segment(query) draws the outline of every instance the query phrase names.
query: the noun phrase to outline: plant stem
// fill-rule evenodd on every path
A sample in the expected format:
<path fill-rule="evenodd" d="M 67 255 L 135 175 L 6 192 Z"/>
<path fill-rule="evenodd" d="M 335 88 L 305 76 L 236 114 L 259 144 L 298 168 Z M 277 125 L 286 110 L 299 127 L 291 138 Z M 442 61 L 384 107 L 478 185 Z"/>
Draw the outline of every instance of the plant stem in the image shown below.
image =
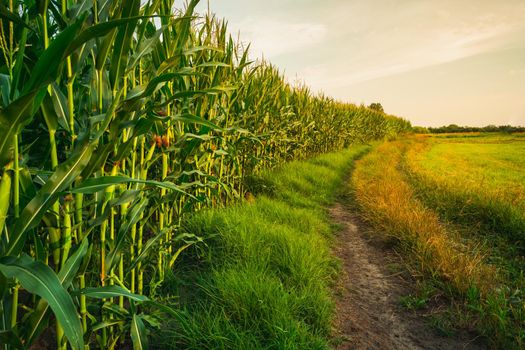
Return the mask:
<path fill-rule="evenodd" d="M 15 135 L 14 140 L 14 182 L 13 195 L 14 211 L 15 219 L 19 219 L 19 202 L 20 198 L 19 189 L 19 156 L 18 139 L 18 135 Z M 11 327 L 15 326 L 17 322 L 18 304 L 19 288 L 19 284 L 15 280 L 15 286 L 13 289 L 12 312 L 11 317 Z"/>
<path fill-rule="evenodd" d="M 63 225 L 61 232 L 62 232 L 62 243 L 61 266 L 63 267 L 69 255 L 69 252 L 71 248 L 71 217 L 70 213 L 71 207 L 70 203 L 72 199 L 66 198 L 64 202 Z"/>
<path fill-rule="evenodd" d="M 87 316 L 86 299 L 85 295 L 81 295 L 80 302 L 80 312 L 82 321 L 82 325 L 84 333 L 88 332 L 87 331 Z M 79 285 L 80 289 L 86 288 L 85 287 L 85 275 L 83 274 L 79 276 Z"/>

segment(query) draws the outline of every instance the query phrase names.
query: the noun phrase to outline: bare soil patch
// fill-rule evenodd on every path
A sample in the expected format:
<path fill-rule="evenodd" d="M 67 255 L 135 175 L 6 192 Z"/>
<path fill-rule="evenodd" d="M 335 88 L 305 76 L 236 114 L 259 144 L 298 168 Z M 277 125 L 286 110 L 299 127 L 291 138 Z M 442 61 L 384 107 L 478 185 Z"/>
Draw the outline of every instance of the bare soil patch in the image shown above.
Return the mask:
<path fill-rule="evenodd" d="M 342 261 L 342 274 L 336 297 L 337 316 L 335 321 L 334 348 L 338 350 L 351 349 L 487 349 L 473 334 L 462 334 L 452 337 L 445 337 L 432 328 L 421 314 L 402 307 L 400 302 L 401 298 L 414 292 L 414 281 L 408 273 L 404 271 L 394 272 L 387 267 L 402 264 L 402 261 L 384 244 L 380 244 L 370 238 L 370 228 L 360 220 L 358 216 L 339 202 L 329 210 L 334 223 L 341 226 L 334 252 Z"/>

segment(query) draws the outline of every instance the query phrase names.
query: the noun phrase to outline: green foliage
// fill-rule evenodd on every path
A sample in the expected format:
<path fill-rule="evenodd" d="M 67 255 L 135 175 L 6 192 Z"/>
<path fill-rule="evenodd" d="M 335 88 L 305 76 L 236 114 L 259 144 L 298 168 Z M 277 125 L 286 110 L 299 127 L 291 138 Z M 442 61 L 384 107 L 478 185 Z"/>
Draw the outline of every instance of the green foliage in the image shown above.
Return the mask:
<path fill-rule="evenodd" d="M 427 134 L 429 133 L 429 129 L 425 127 L 417 126 L 413 126 L 411 131 L 417 134 Z"/>
<path fill-rule="evenodd" d="M 477 132 L 488 133 L 486 132 L 495 133 L 497 132 L 502 133 L 506 133 L 525 132 L 525 127 L 518 126 L 504 125 L 497 126 L 495 125 L 490 125 L 483 127 L 479 127 L 459 126 L 455 124 L 451 124 L 447 126 L 435 127 L 428 127 L 428 132 L 437 134 L 444 133 L 456 133 Z"/>
<path fill-rule="evenodd" d="M 73 349 L 82 350 L 84 345 L 81 325 L 77 315 L 75 306 L 71 297 L 64 288 L 57 277 L 49 267 L 42 263 L 25 256 L 19 258 L 7 257 L 0 258 L 0 272 L 8 278 L 16 278 L 25 289 L 29 292 L 37 295 L 47 302 L 53 311 L 56 317 L 64 328 L 64 331 Z"/>
<path fill-rule="evenodd" d="M 382 105 L 380 104 L 382 103 L 371 103 L 368 108 L 376 111 L 384 113 L 384 110 Z"/>

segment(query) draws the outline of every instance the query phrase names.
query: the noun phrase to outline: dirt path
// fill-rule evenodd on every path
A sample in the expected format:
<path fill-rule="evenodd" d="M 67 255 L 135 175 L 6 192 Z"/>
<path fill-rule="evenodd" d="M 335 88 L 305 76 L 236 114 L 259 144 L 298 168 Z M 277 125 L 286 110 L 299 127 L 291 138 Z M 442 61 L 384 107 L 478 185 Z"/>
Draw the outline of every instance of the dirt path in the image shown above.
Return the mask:
<path fill-rule="evenodd" d="M 395 257 L 390 250 L 377 244 L 373 244 L 366 236 L 367 228 L 359 219 L 357 215 L 352 213 L 341 204 L 337 204 L 329 210 L 333 221 L 342 226 L 335 252 L 342 261 L 344 270 L 336 303 L 337 308 L 336 327 L 334 346 L 337 350 L 351 349 L 484 349 L 483 346 L 466 337 L 442 337 L 427 325 L 422 317 L 403 308 L 400 304 L 400 298 L 412 291 L 410 278 L 405 275 L 388 271 L 388 266 L 399 262 L 399 258 Z"/>

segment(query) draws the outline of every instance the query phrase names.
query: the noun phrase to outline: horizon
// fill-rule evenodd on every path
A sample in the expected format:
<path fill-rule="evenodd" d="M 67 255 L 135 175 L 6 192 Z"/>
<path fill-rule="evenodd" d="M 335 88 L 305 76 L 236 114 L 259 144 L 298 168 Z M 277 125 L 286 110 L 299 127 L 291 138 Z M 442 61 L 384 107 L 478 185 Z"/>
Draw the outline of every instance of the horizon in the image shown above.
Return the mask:
<path fill-rule="evenodd" d="M 323 93 L 341 101 L 357 104 L 381 103 L 387 113 L 407 119 L 415 126 L 435 127 L 452 124 L 481 127 L 488 125 L 525 126 L 525 75 L 525 24 L 519 16 L 525 12 L 525 1 L 509 0 L 496 3 L 488 0 L 482 1 L 443 2 L 378 0 L 367 2 L 329 0 L 321 4 L 311 0 L 304 1 L 299 8 L 292 0 L 272 0 L 262 3 L 252 0 L 244 1 L 240 7 L 235 0 L 210 1 L 210 11 L 228 22 L 229 33 L 246 43 L 250 43 L 251 59 L 264 58 L 279 68 L 290 82 L 302 81 L 315 92 Z M 208 1 L 201 1 L 197 10 L 204 14 L 208 9 Z"/>

